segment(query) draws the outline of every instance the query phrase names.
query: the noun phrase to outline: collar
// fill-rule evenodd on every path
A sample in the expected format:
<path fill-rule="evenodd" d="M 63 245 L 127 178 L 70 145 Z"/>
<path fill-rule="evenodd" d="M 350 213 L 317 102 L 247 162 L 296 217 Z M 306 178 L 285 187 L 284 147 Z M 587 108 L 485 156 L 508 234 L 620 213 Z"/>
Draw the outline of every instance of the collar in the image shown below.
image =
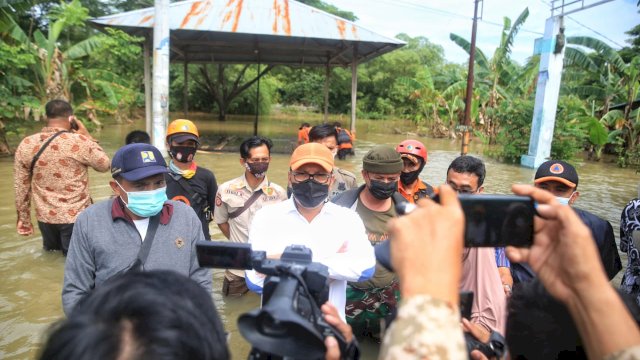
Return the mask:
<path fill-rule="evenodd" d="M 124 210 L 125 205 L 119 197 L 118 197 L 113 200 L 112 204 L 111 211 L 112 220 L 114 221 L 119 218 L 129 222 L 133 224 L 133 220 L 130 217 Z M 173 205 L 167 202 L 165 202 L 161 211 L 160 216 L 160 224 L 167 225 L 170 221 L 173 214 Z"/>
<path fill-rule="evenodd" d="M 424 182 L 419 179 L 417 179 L 414 183 L 410 188 L 411 189 L 406 189 L 404 184 L 400 181 L 398 183 L 398 190 L 403 196 L 406 195 L 412 195 L 418 192 L 418 191 L 427 189 L 426 184 L 425 186 Z"/>
<path fill-rule="evenodd" d="M 46 126 L 42 128 L 41 132 L 44 133 L 56 133 L 61 131 L 65 131 L 72 132 L 71 130 L 60 127 L 54 127 Z"/>
<path fill-rule="evenodd" d="M 266 174 L 262 181 L 256 188 L 257 189 L 253 189 L 250 187 L 246 178 L 246 173 L 244 173 L 240 179 L 241 179 L 241 187 L 244 187 L 251 192 L 254 192 L 258 190 L 258 189 L 262 189 L 266 195 L 267 191 L 270 187 L 270 182 Z"/>
<path fill-rule="evenodd" d="M 303 216 L 302 215 L 297 208 L 295 204 L 295 201 L 292 194 L 292 196 L 283 202 L 286 204 L 287 213 L 296 213 L 300 216 Z M 323 205 L 321 209 L 321 210 L 317 216 L 319 216 L 325 213 L 331 213 L 331 204 L 336 205 L 327 200 Z"/>

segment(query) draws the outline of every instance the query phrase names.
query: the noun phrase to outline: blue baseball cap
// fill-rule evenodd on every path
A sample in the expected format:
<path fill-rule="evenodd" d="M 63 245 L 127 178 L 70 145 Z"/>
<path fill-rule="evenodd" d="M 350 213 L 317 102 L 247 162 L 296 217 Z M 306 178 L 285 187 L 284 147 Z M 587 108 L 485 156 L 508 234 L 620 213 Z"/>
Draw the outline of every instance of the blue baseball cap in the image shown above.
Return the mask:
<path fill-rule="evenodd" d="M 111 173 L 113 178 L 120 176 L 129 181 L 136 181 L 159 174 L 168 172 L 165 161 L 160 152 L 157 148 L 149 144 L 141 143 L 133 143 L 122 147 L 115 153 L 111 163 Z"/>

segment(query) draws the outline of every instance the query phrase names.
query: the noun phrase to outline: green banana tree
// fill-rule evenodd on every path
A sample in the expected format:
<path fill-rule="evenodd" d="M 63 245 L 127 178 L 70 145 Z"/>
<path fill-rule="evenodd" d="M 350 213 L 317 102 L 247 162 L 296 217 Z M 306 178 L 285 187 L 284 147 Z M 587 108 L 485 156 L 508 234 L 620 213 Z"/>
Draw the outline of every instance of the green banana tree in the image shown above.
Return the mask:
<path fill-rule="evenodd" d="M 408 93 L 408 98 L 419 106 L 420 110 L 417 116 L 416 121 L 420 124 L 426 126 L 430 130 L 432 134 L 437 135 L 437 127 L 443 123 L 439 115 L 439 108 L 444 101 L 439 91 L 435 88 L 431 72 L 428 67 L 424 67 L 417 75 L 416 78 L 403 77 L 397 78 L 397 83 L 407 89 Z"/>
<path fill-rule="evenodd" d="M 88 56 L 100 45 L 101 38 L 96 35 L 61 49 L 60 35 L 65 28 L 73 26 L 83 25 L 88 16 L 88 12 L 81 4 L 79 0 L 74 0 L 68 3 L 61 2 L 58 8 L 49 16 L 50 20 L 46 37 L 40 30 L 36 30 L 31 39 L 27 34 L 4 9 L 0 15 L 0 32 L 5 39 L 10 39 L 17 43 L 25 44 L 36 57 L 36 61 L 31 67 L 33 71 L 33 89 L 42 104 L 53 98 L 62 98 L 72 101 L 70 88 L 74 80 L 75 67 L 71 66 L 72 61 Z"/>
<path fill-rule="evenodd" d="M 634 151 L 640 144 L 640 119 L 637 111 L 632 112 L 632 103 L 637 100 L 640 94 L 640 57 L 633 58 L 629 63 L 625 63 L 616 50 L 600 40 L 589 37 L 569 37 L 565 55 L 567 66 L 579 69 L 570 79 L 575 85 L 571 88 L 572 92 L 584 98 L 598 102 L 601 106 L 602 115 L 600 122 L 606 125 L 611 131 L 609 135 L 609 142 L 622 144 L 626 151 L 619 151 L 623 155 L 629 151 Z M 619 102 L 625 104 L 623 111 L 609 111 L 613 102 Z M 576 81 L 579 77 L 580 81 Z"/>
<path fill-rule="evenodd" d="M 489 139 L 489 143 L 494 143 L 496 132 L 499 126 L 497 119 L 491 118 L 489 109 L 496 108 L 499 102 L 510 99 L 510 92 L 506 89 L 518 79 L 522 69 L 510 59 L 511 49 L 516 36 L 518 32 L 526 20 L 529 14 L 528 8 L 525 8 L 513 24 L 508 17 L 504 18 L 500 42 L 490 59 L 477 47 L 475 51 L 475 72 L 474 87 L 489 95 L 485 102 L 479 103 L 480 111 L 479 115 L 483 117 L 484 130 Z M 451 33 L 449 38 L 468 53 L 470 53 L 471 46 L 469 42 L 461 36 Z"/>
<path fill-rule="evenodd" d="M 578 37 L 568 37 L 565 52 L 565 63 L 567 67 L 575 67 L 582 70 L 578 75 L 582 80 L 572 90 L 572 92 L 584 98 L 597 100 L 602 102 L 602 113 L 607 113 L 612 103 L 620 94 L 621 74 L 626 70 L 627 66 L 617 52 L 607 44 L 597 39 L 584 36 Z"/>

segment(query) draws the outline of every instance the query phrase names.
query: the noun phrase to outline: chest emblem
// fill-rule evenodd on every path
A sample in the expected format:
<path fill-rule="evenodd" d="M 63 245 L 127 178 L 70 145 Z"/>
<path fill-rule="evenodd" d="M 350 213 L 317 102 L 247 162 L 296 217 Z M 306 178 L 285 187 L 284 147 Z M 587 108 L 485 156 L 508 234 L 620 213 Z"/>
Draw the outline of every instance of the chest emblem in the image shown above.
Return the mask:
<path fill-rule="evenodd" d="M 185 243 L 183 239 L 179 237 L 177 239 L 176 237 L 175 244 L 178 249 L 181 249 L 184 245 Z"/>
<path fill-rule="evenodd" d="M 274 193 L 274 189 L 271 187 L 267 186 L 263 188 L 263 192 L 268 196 L 270 196 Z"/>

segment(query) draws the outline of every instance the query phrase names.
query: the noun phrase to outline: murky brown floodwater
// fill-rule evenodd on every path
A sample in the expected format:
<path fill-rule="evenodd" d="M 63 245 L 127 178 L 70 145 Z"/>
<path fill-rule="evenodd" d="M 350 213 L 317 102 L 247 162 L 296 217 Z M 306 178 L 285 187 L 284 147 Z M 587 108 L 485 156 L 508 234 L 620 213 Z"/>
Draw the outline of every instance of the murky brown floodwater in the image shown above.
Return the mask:
<path fill-rule="evenodd" d="M 0 284 L 0 359 L 29 359 L 35 357 L 48 325 L 63 316 L 60 297 L 63 275 L 64 259 L 60 253 L 43 252 L 39 233 L 29 237 L 18 236 L 15 231 L 15 212 L 13 192 L 13 158 L 0 158 L 0 192 L 6 195 L 0 198 L 0 273 L 2 277 Z M 611 221 L 617 238 L 621 208 L 632 198 L 638 196 L 636 191 L 640 176 L 632 171 L 618 168 L 611 164 L 585 162 L 578 166 L 581 196 L 577 205 Z M 250 348 L 237 331 L 235 322 L 238 315 L 259 305 L 259 297 L 253 294 L 237 299 L 223 298 L 220 293 L 222 272 L 218 270 L 214 272 L 214 299 L 228 331 L 232 333 L 230 344 L 235 360 L 245 358 Z M 337 164 L 359 175 L 362 155 L 373 145 L 381 143 L 395 145 L 407 136 L 390 134 L 392 128 L 403 124 L 359 121 L 356 156 Z M 436 185 L 443 183 L 448 165 L 459 153 L 459 143 L 446 140 L 423 139 L 429 150 L 429 162 L 422 175 L 427 182 Z M 531 183 L 534 171 L 517 166 L 501 164 L 480 155 L 486 162 L 488 173 L 485 186 L 488 193 L 509 193 L 511 183 Z M 219 183 L 238 176 L 243 170 L 238 163 L 239 153 L 199 153 L 196 158 L 198 163 L 214 172 Z M 246 121 L 203 122 L 204 116 L 194 117 L 202 134 L 224 133 L 244 136 L 252 133 L 252 124 Z M 299 120 L 279 120 L 271 119 L 260 123 L 260 133 L 275 138 L 295 140 Z M 110 156 L 123 144 L 125 135 L 137 127 L 132 125 L 108 125 L 97 136 Z M 97 201 L 107 198 L 111 193 L 108 182 L 110 176 L 92 171 L 90 176 L 91 196 Z M 272 181 L 285 186 L 288 166 L 288 155 L 274 153 L 269 175 Z M 366 342 L 363 347 L 365 360 L 375 358 L 378 347 Z M 482 154 L 482 145 L 477 141 L 470 147 L 471 154 Z M 213 239 L 224 238 L 213 223 L 211 227 Z"/>

